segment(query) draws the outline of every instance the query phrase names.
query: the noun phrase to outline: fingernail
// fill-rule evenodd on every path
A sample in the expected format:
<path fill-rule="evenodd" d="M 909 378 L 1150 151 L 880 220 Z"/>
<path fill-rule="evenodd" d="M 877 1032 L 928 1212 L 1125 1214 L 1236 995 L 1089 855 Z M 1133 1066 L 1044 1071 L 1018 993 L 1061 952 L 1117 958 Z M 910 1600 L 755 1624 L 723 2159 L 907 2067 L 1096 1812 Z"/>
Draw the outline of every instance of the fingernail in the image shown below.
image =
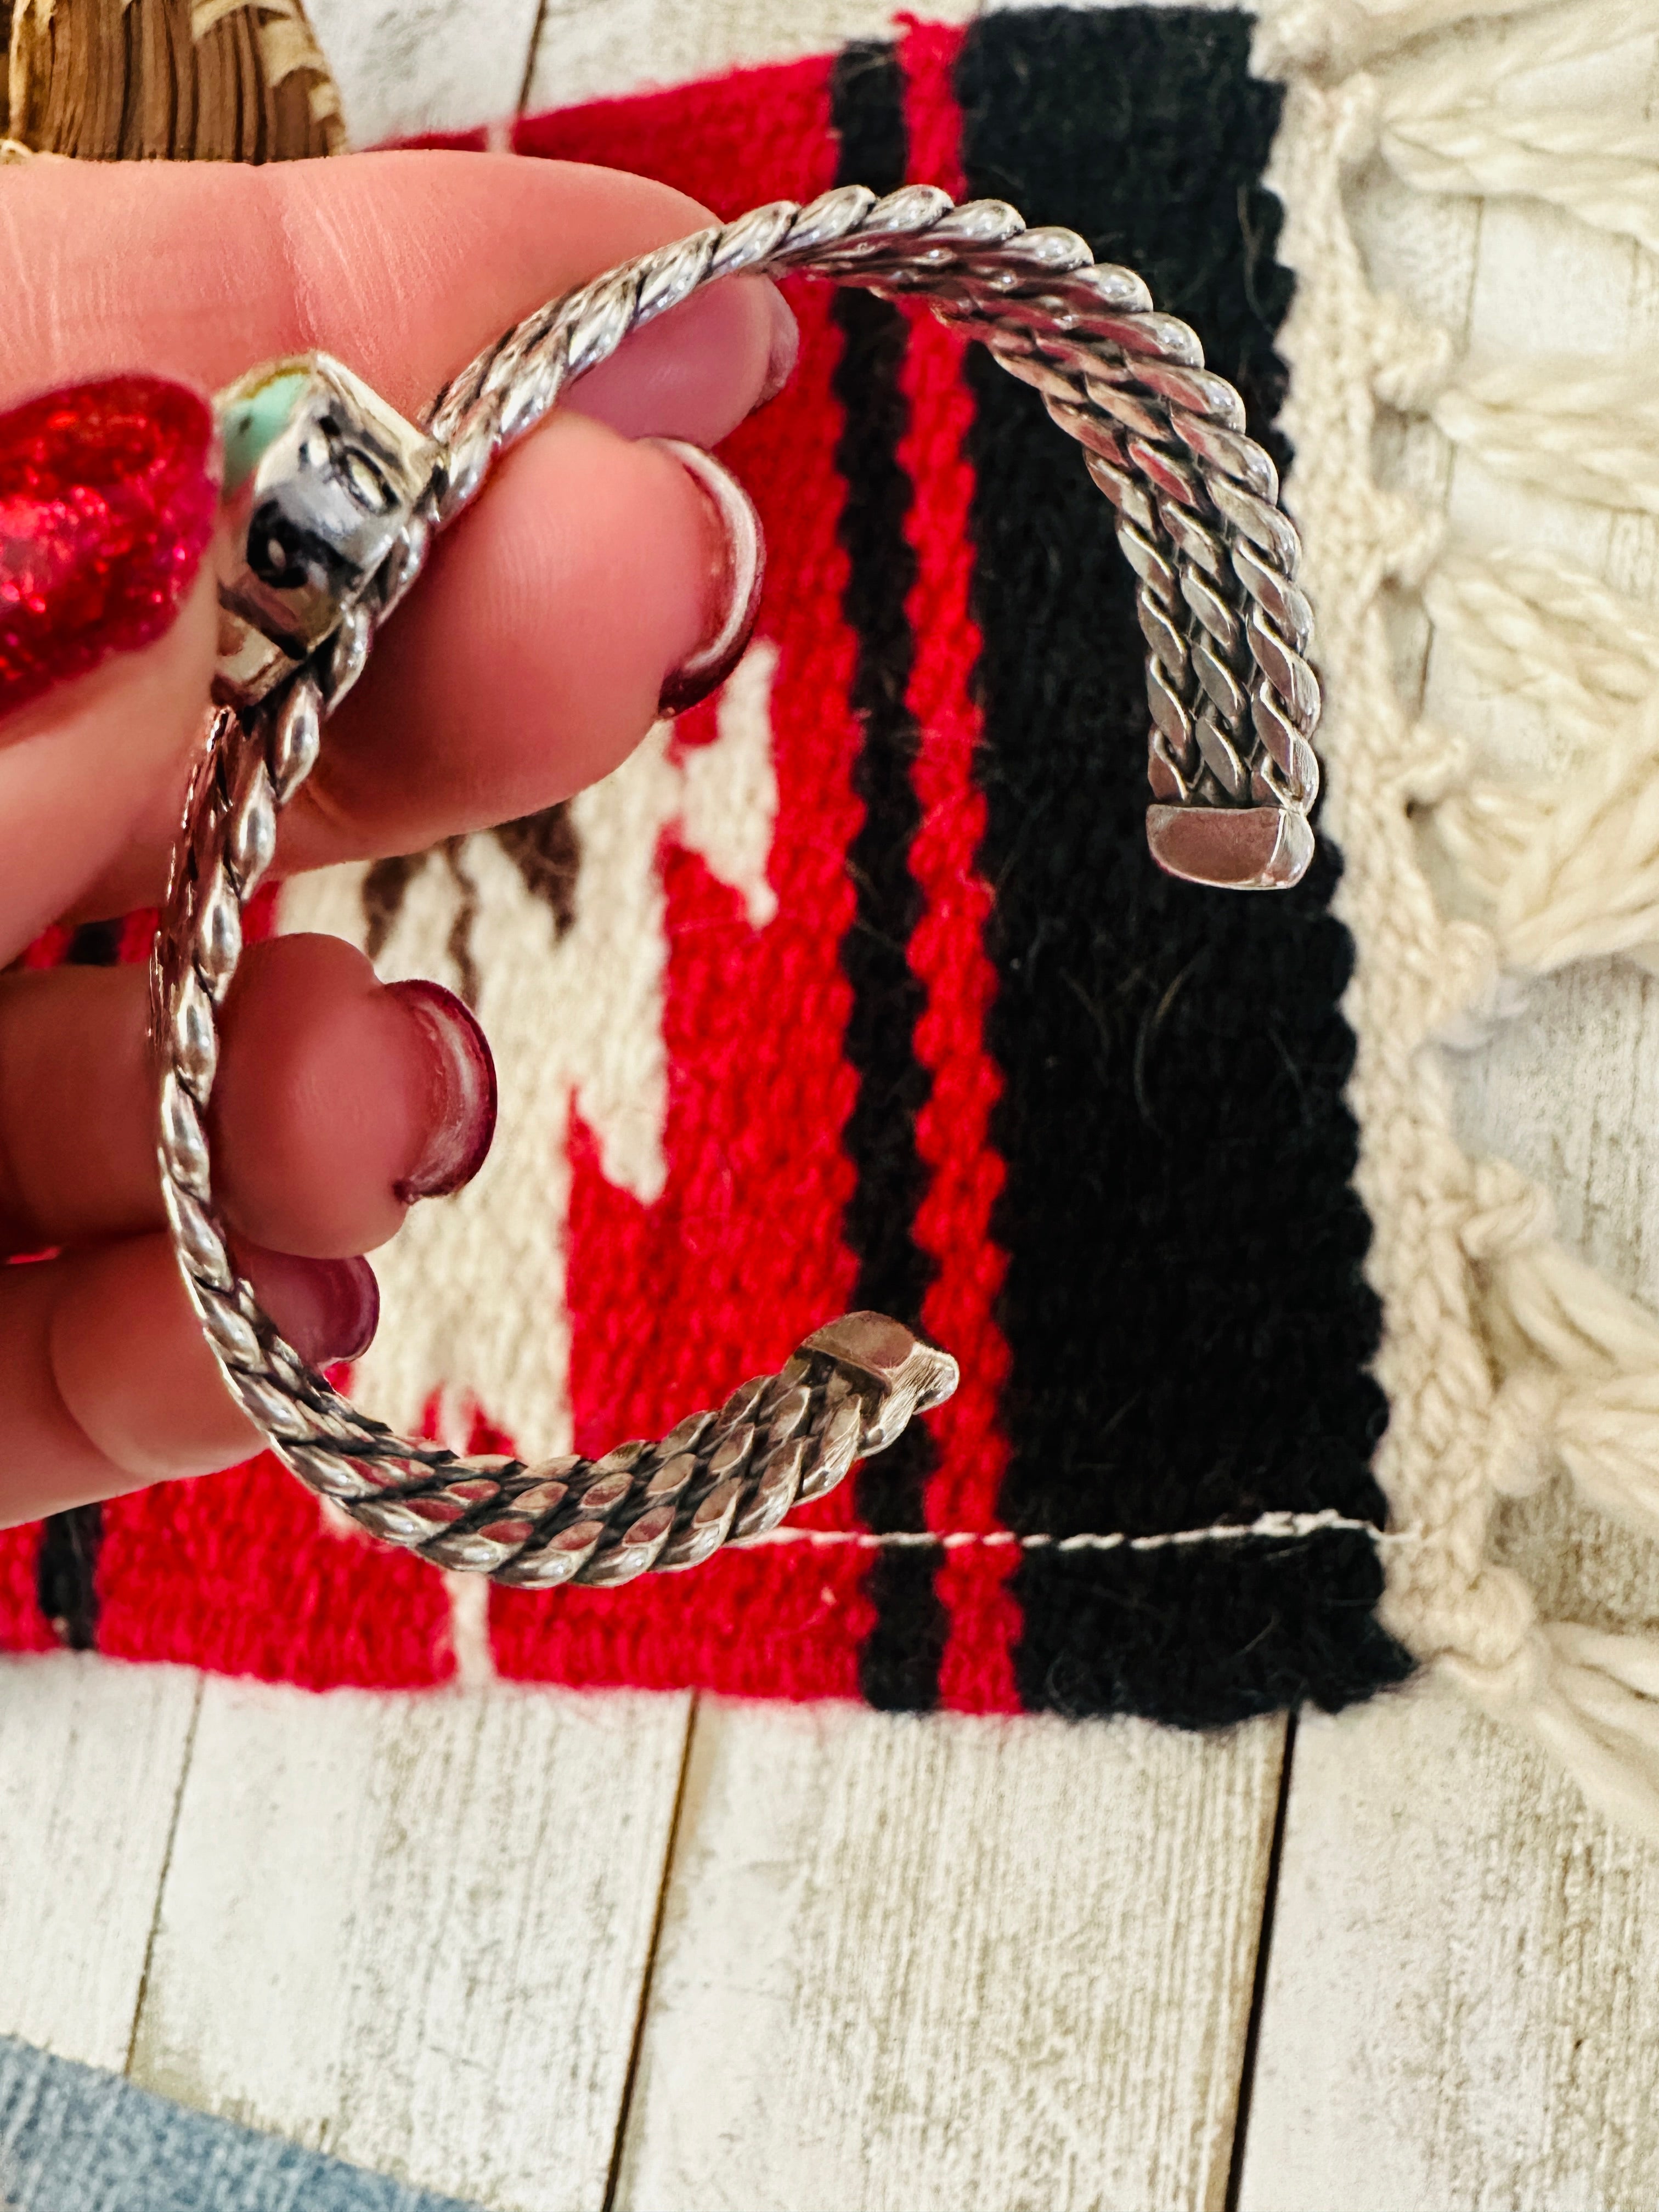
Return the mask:
<path fill-rule="evenodd" d="M 793 371 L 799 350 L 799 325 L 779 289 L 768 283 L 768 303 L 770 322 L 770 342 L 767 370 L 756 407 L 764 406 L 781 390 Z"/>
<path fill-rule="evenodd" d="M 657 707 L 659 719 L 676 716 L 709 696 L 729 675 L 748 644 L 758 613 L 765 564 L 764 539 L 760 519 L 746 492 L 724 465 L 702 449 L 676 439 L 651 440 L 676 458 L 690 475 L 712 507 L 717 526 L 716 550 L 711 565 L 704 642 L 664 684 Z"/>
<path fill-rule="evenodd" d="M 195 574 L 216 522 L 220 457 L 214 418 L 208 402 L 183 386 L 150 376 L 127 375 L 57 390 L 0 416 L 0 713 L 9 712 L 58 684 L 88 672 L 112 654 L 150 644 L 171 626 Z"/>
<path fill-rule="evenodd" d="M 647 437 L 704 436 L 702 425 L 732 422 L 732 395 L 740 389 L 750 410 L 773 395 L 794 361 L 799 343 L 793 317 L 776 289 L 763 278 L 745 278 L 701 288 L 672 311 L 635 328 L 609 358 L 583 375 L 560 401 L 561 407 L 605 422 L 631 441 Z M 757 338 L 764 337 L 766 362 L 755 398 L 750 400 Z M 766 295 L 761 315 L 756 316 L 756 288 Z"/>
<path fill-rule="evenodd" d="M 260 1304 L 292 1348 L 313 1367 L 360 1358 L 374 1340 L 380 1316 L 380 1292 L 373 1268 L 364 1257 L 319 1261 L 237 1244 L 236 1262 L 252 1285 Z"/>
<path fill-rule="evenodd" d="M 450 1194 L 472 1179 L 488 1155 L 496 1121 L 498 1100 L 496 1072 L 488 1041 L 475 1017 L 458 996 L 436 982 L 418 979 L 388 985 L 389 994 L 403 1006 L 420 1030 L 431 1083 L 425 1142 L 419 1158 L 394 1188 L 404 1202 Z"/>

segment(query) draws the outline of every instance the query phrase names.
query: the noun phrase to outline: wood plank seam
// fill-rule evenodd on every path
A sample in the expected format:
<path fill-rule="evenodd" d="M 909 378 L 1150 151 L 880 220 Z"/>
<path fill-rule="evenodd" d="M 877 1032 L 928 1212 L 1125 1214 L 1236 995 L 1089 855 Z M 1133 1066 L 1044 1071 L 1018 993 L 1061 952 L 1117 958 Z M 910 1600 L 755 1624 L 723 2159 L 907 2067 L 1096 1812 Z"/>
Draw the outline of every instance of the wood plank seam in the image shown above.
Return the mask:
<path fill-rule="evenodd" d="M 160 1876 L 178 1813 L 179 1787 L 202 1677 L 180 1667 L 125 1668 L 85 1655 L 50 1654 L 9 1659 L 0 1672 L 0 2033 L 109 2072 L 120 2073 L 129 2051 Z"/>
<path fill-rule="evenodd" d="M 1273 1823 L 1263 1890 L 1249 2015 L 1239 2067 L 1235 2117 L 1223 2212 L 1238 2212 L 1247 2153 L 1249 2124 L 1275 1924 L 1279 1876 L 1293 1778 L 1298 1721 L 1297 1709 L 1291 1708 L 1287 1714 Z"/>
<path fill-rule="evenodd" d="M 181 1808 L 194 1755 L 204 1694 L 204 1677 L 198 1674 L 184 1749 L 178 1772 L 167 1840 L 156 1879 L 149 1931 L 135 1998 L 123 2072 L 131 2076 L 147 1997 L 167 1884 L 179 1831 Z"/>
<path fill-rule="evenodd" d="M 523 71 L 514 109 L 515 118 L 524 116 L 527 112 L 539 46 L 549 13 L 549 0 L 538 0 L 537 10 L 527 45 Z"/>
<path fill-rule="evenodd" d="M 498 2212 L 599 2212 L 613 2158 L 631 2028 L 663 1885 L 671 1814 L 684 1766 L 690 1698 L 629 1692 L 605 1697 L 507 1685 L 416 1697 L 340 1690 L 329 1694 L 207 1678 L 129 2075 L 151 2091 Z"/>
<path fill-rule="evenodd" d="M 675 1794 L 662 1860 L 653 1918 L 640 1982 L 627 2065 L 619 2097 L 614 2136 L 601 2212 L 614 2212 L 629 2118 L 635 2091 L 646 2023 L 686 1801 L 686 1789 L 701 1699 L 694 1692 L 687 1717 Z"/>
<path fill-rule="evenodd" d="M 748 1705 L 709 1698 L 702 1705 L 611 2212 L 959 2212 L 963 2205 L 1179 2204 L 1222 2212 L 1282 1763 L 1285 1723 L 1278 1715 L 1222 1735 L 1189 1736 L 1132 1719 L 1073 1723 L 1051 1717 L 885 1716 L 854 1707 Z"/>

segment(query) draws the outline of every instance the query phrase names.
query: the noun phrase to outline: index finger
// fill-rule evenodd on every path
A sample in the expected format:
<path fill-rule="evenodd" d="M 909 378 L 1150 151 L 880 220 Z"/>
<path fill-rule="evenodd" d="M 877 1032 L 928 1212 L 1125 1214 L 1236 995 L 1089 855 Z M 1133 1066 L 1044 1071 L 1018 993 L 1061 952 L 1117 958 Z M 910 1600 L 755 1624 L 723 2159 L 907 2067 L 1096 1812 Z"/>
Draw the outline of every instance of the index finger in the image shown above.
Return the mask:
<path fill-rule="evenodd" d="M 337 355 L 402 412 L 415 416 L 477 348 L 536 307 L 612 265 L 707 224 L 708 211 L 672 188 L 621 173 L 506 155 L 397 152 L 261 166 L 146 163 L 137 180 L 122 165 L 56 163 L 0 169 L 0 285 L 9 303 L 7 343 L 0 361 L 0 409 L 36 391 L 137 367 L 216 390 L 263 360 L 318 345 Z M 761 362 L 769 340 L 763 287 L 755 281 L 720 288 L 752 323 Z"/>

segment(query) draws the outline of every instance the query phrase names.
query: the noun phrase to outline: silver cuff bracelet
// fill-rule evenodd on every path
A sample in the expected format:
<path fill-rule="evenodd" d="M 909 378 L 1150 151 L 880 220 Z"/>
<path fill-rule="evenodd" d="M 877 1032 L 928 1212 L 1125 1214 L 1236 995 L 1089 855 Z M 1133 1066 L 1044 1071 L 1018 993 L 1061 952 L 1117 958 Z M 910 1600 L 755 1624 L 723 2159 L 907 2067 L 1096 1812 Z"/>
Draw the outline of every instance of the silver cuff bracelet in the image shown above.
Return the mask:
<path fill-rule="evenodd" d="M 572 382 L 701 286 L 738 273 L 822 276 L 896 298 L 917 294 L 1036 390 L 1115 507 L 1148 649 L 1150 852 L 1164 870 L 1200 885 L 1273 890 L 1298 882 L 1312 857 L 1319 689 L 1307 660 L 1312 611 L 1294 580 L 1300 551 L 1270 458 L 1245 434 L 1243 404 L 1183 323 L 1158 313 L 1139 276 L 1094 261 L 1084 240 L 1066 229 L 1027 228 L 1012 207 L 913 186 L 884 198 L 845 186 L 801 207 L 779 202 L 647 255 L 536 311 L 477 357 L 413 427 L 340 364 L 316 353 L 265 365 L 220 396 L 233 551 L 220 577 L 222 635 L 213 713 L 191 786 L 152 963 L 152 1017 L 161 1078 L 159 1158 L 169 1223 L 188 1291 L 229 1389 L 294 1474 L 379 1538 L 516 1587 L 620 1583 L 646 1571 L 684 1568 L 773 1529 L 796 1503 L 820 1497 L 957 1386 L 956 1363 L 882 1315 L 851 1315 L 810 1336 L 779 1373 L 745 1382 L 717 1412 L 692 1414 L 657 1443 L 626 1443 L 598 1460 L 471 1458 L 392 1431 L 343 1398 L 283 1340 L 236 1269 L 214 1200 L 207 1127 L 222 1009 L 242 950 L 242 909 L 273 861 L 278 815 L 317 762 L 325 718 L 357 679 L 380 627 L 418 575 L 434 537 L 476 496 L 497 453 L 532 429 Z"/>

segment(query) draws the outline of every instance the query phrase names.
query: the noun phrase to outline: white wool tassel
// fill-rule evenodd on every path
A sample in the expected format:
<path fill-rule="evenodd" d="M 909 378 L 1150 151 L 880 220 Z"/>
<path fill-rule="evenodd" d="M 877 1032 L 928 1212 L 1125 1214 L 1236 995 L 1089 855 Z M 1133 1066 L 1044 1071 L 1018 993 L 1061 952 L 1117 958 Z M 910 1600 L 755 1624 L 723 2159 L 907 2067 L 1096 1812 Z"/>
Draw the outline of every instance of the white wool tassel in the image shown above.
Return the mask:
<path fill-rule="evenodd" d="M 1458 545 L 1445 549 L 1422 586 L 1422 601 L 1440 639 L 1453 650 L 1460 665 L 1483 684 L 1533 702 L 1547 716 L 1553 734 L 1586 750 L 1604 744 L 1609 726 L 1659 691 L 1659 612 L 1617 592 L 1589 574 L 1521 546 L 1501 544 L 1483 554 Z"/>
<path fill-rule="evenodd" d="M 1566 1769 L 1592 1805 L 1612 1820 L 1647 1836 L 1659 1837 L 1659 1643 L 1650 1638 L 1609 1634 L 1571 1623 L 1534 1624 L 1512 1656 L 1495 1666 L 1447 1653 L 1438 1664 L 1489 1711 L 1530 1735 Z"/>
<path fill-rule="evenodd" d="M 1401 117 L 1384 125 L 1378 143 L 1384 158 L 1402 180 L 1425 191 L 1493 197 L 1528 197 L 1564 208 L 1592 226 L 1659 249 L 1659 130 L 1639 116 L 1611 118 L 1579 108 L 1505 108 L 1489 101 L 1428 114 Z"/>
<path fill-rule="evenodd" d="M 1553 0 L 1263 0 L 1258 10 L 1258 34 L 1251 64 L 1255 74 L 1274 77 L 1291 70 L 1322 69 L 1338 76 L 1366 65 L 1406 45 L 1474 21 L 1509 21 L 1553 6 Z"/>
<path fill-rule="evenodd" d="M 1532 8 L 1462 9 L 1455 39 L 1417 44 L 1392 56 L 1378 79 L 1382 111 L 1389 119 L 1488 104 L 1507 81 L 1587 56 L 1602 57 L 1652 30 L 1652 24 L 1632 20 L 1630 0 L 1540 0 Z M 1635 89 L 1625 109 L 1632 117 L 1642 113 L 1640 90 Z"/>
<path fill-rule="evenodd" d="M 1601 1510 L 1646 1536 L 1659 1536 L 1659 1322 L 1558 1243 L 1547 1239 L 1522 1243 L 1484 1263 L 1481 1312 L 1495 1358 L 1510 1376 L 1509 1389 L 1521 1388 L 1539 1425 L 1582 1495 Z"/>
<path fill-rule="evenodd" d="M 1595 749 L 1551 781 L 1512 784 L 1474 782 L 1443 795 L 1428 816 L 1436 841 L 1483 912 L 1507 967 L 1547 974 L 1574 960 L 1621 953 L 1650 962 L 1659 947 L 1659 694 L 1639 714 L 1614 719 Z"/>
<path fill-rule="evenodd" d="M 1638 39 L 1645 26 L 1631 21 L 1627 0 L 1581 0 L 1581 4 L 1553 8 L 1503 25 L 1467 22 L 1462 38 L 1414 46 L 1379 72 L 1376 83 L 1377 144 L 1383 157 L 1404 180 L 1424 191 L 1489 197 L 1524 196 L 1565 208 L 1589 225 L 1659 245 L 1659 133 L 1640 105 L 1641 58 L 1632 53 L 1629 94 L 1610 112 L 1607 103 L 1550 107 L 1502 96 L 1505 81 L 1587 55 L 1604 55 Z"/>
<path fill-rule="evenodd" d="M 1621 511 L 1659 514 L 1659 382 L 1650 360 L 1638 356 L 1599 361 L 1540 356 L 1507 360 L 1479 371 L 1465 368 L 1449 380 L 1430 408 L 1432 420 L 1453 442 L 1468 447 L 1492 472 L 1564 495 Z M 1651 155 L 1655 190 L 1659 194 L 1659 132 Z"/>

